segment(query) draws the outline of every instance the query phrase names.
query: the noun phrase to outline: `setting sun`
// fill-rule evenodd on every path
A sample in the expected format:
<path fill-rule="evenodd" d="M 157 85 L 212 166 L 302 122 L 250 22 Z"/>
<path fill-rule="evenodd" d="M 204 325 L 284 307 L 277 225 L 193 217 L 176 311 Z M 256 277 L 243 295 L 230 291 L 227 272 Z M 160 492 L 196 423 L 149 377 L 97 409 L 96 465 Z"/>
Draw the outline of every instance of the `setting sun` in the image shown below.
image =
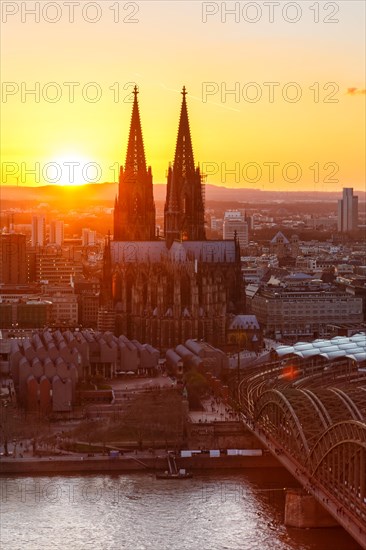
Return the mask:
<path fill-rule="evenodd" d="M 3 85 L 2 90 L 2 185 L 73 185 L 85 183 L 115 182 L 119 176 L 111 166 L 123 162 L 130 117 L 133 85 L 138 86 L 147 164 L 152 166 L 154 183 L 165 183 L 167 167 L 172 158 L 182 84 L 187 86 L 192 131 L 196 157 L 207 175 L 207 183 L 232 188 L 257 188 L 263 191 L 340 191 L 344 185 L 351 185 L 357 190 L 363 189 L 365 176 L 364 97 L 364 3 L 347 1 L 336 16 L 336 3 L 275 3 L 243 2 L 244 15 L 225 13 L 225 3 L 192 2 L 142 2 L 133 21 L 116 22 L 118 6 L 133 6 L 138 3 L 110 2 L 86 3 L 91 13 L 99 6 L 101 18 L 94 22 L 98 29 L 98 42 L 90 28 L 93 24 L 82 17 L 81 3 L 75 3 L 75 22 L 79 11 L 79 23 L 69 24 L 63 2 L 47 4 L 51 13 L 58 4 L 61 18 L 52 24 L 45 19 L 38 24 L 30 13 L 7 15 L 8 23 L 2 27 L 2 39 L 11 55 L 2 54 Z M 35 164 L 63 158 L 80 163 L 71 179 L 69 166 L 63 166 L 61 179 L 55 182 L 33 173 Z M 258 12 L 258 22 L 249 22 L 245 7 L 252 13 Z M 85 167 L 86 156 L 100 165 Z M 296 23 L 290 19 L 298 9 L 300 20 Z M 48 172 L 57 178 L 59 169 L 50 167 Z M 241 2 L 232 2 L 233 10 L 240 10 Z M 156 35 L 154 23 L 161 23 L 161 30 Z M 203 16 L 202 10 L 210 7 L 214 11 Z M 270 8 L 277 12 L 271 22 Z M 18 3 L 7 2 L 8 9 Z M 186 28 L 190 29 L 189 41 Z"/>
<path fill-rule="evenodd" d="M 89 158 L 77 153 L 64 153 L 55 157 L 45 166 L 46 174 L 49 183 L 65 186 L 78 186 L 98 181 L 100 169 L 97 163 L 94 162 Z"/>

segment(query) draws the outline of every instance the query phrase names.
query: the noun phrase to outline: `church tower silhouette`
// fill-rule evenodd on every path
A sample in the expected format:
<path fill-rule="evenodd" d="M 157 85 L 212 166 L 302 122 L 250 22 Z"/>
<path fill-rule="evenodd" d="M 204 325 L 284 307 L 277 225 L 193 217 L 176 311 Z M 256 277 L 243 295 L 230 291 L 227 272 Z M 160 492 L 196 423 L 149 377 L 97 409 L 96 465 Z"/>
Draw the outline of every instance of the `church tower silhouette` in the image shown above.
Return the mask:
<path fill-rule="evenodd" d="M 114 241 L 150 241 L 155 239 L 155 207 L 153 195 L 153 188 L 151 167 L 146 168 L 146 163 L 137 95 L 139 93 L 136 85 L 133 92 L 134 97 L 130 129 L 125 166 L 120 168 L 118 195 L 115 200 L 114 213 Z"/>
<path fill-rule="evenodd" d="M 176 239 L 201 241 L 205 240 L 204 215 L 204 207 L 200 169 L 195 167 L 187 107 L 186 97 L 187 93 L 184 86 L 181 94 L 183 95 L 174 162 L 173 166 L 168 166 L 167 191 L 164 213 L 164 222 L 166 243 L 169 248 Z"/>

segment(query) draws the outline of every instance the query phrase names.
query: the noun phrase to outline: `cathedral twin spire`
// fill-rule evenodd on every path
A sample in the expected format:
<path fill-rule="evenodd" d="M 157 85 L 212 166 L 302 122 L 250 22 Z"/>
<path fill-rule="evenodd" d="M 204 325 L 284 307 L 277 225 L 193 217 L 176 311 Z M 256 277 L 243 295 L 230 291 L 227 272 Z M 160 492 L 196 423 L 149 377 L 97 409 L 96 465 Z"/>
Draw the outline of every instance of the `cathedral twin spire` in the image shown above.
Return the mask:
<path fill-rule="evenodd" d="M 140 171 L 146 171 L 146 163 L 142 132 L 137 96 L 139 92 L 136 86 L 135 86 L 133 91 L 134 97 L 128 144 L 125 165 L 125 172 L 129 171 L 136 175 Z"/>
<path fill-rule="evenodd" d="M 138 91 L 135 85 L 134 92 L 134 98 L 125 166 L 120 172 L 118 200 L 116 197 L 114 216 L 114 240 L 127 241 L 125 240 L 155 240 L 155 207 L 154 203 L 151 167 L 147 169 L 137 97 Z M 167 193 L 164 214 L 165 236 L 168 247 L 176 239 L 205 240 L 204 219 L 204 209 L 202 193 L 201 177 L 199 168 L 195 168 L 186 100 L 187 93 L 184 86 L 182 92 L 183 98 L 173 167 L 168 169 Z"/>
<path fill-rule="evenodd" d="M 202 192 L 202 180 L 199 168 L 195 168 L 186 99 L 187 92 L 184 86 L 182 93 L 183 97 L 173 166 L 168 169 L 167 194 L 164 212 L 165 237 L 169 248 L 175 239 L 192 240 L 205 240 L 204 217 L 204 208 Z"/>
<path fill-rule="evenodd" d="M 192 176 L 195 170 L 192 144 L 190 132 L 186 98 L 187 93 L 184 85 L 182 93 L 183 98 L 182 102 L 178 132 L 174 162 L 174 167 L 175 171 L 183 176 Z"/>
<path fill-rule="evenodd" d="M 125 241 L 146 241 L 155 239 L 155 206 L 153 196 L 153 188 L 151 166 L 147 170 L 144 148 L 139 110 L 137 98 L 138 92 L 136 85 L 134 91 L 134 98 L 125 166 L 120 168 L 118 196 L 115 201 L 114 216 L 114 240 Z"/>

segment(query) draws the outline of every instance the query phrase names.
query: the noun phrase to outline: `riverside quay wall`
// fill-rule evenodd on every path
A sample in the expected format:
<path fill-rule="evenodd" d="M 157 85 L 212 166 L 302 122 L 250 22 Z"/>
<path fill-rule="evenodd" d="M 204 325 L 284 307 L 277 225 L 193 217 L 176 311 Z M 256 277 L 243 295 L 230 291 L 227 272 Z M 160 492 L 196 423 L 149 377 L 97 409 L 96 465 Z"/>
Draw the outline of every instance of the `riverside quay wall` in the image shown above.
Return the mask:
<path fill-rule="evenodd" d="M 153 457 L 128 457 L 124 456 L 116 458 L 104 457 L 87 457 L 41 458 L 37 459 L 29 458 L 18 459 L 2 458 L 0 462 L 0 475 L 17 474 L 35 474 L 86 473 L 106 473 L 126 471 L 154 471 L 167 469 L 167 457 L 158 455 Z M 177 467 L 189 470 L 241 469 L 250 468 L 282 468 L 281 464 L 268 452 L 264 452 L 261 456 L 229 456 L 211 457 L 205 454 L 188 457 L 176 457 Z"/>

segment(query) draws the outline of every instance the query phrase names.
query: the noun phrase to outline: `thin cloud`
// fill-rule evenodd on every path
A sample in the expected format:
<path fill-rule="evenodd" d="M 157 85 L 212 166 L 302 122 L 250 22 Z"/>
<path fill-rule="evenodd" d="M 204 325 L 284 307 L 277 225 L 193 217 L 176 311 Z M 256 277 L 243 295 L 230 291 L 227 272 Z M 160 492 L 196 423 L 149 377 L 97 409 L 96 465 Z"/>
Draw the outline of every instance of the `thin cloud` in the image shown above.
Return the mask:
<path fill-rule="evenodd" d="M 353 87 L 352 88 L 348 88 L 346 94 L 347 95 L 353 96 L 358 95 L 365 95 L 366 93 L 366 89 L 360 89 Z"/>

